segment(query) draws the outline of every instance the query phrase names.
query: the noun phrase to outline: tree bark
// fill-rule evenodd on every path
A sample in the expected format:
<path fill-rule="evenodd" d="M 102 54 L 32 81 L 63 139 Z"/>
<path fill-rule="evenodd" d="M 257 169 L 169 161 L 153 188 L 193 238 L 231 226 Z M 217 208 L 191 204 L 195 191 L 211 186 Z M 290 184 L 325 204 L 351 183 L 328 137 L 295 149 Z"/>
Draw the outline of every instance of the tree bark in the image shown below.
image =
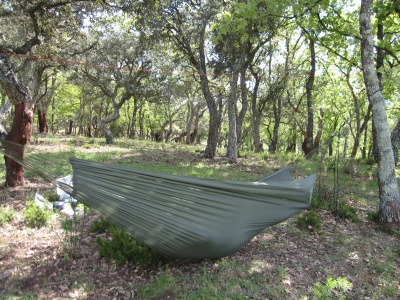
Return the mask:
<path fill-rule="evenodd" d="M 6 140 L 23 145 L 25 145 L 29 143 L 32 134 L 33 114 L 33 102 L 32 98 L 24 84 L 19 80 L 14 72 L 11 64 L 7 57 L 3 55 L 0 55 L 0 84 L 15 107 L 15 114 L 11 130 L 6 136 Z M 13 187 L 23 185 L 24 181 L 24 169 L 21 165 L 7 157 L 5 157 L 6 173 L 6 186 Z M 21 152 L 21 159 L 23 155 Z"/>
<path fill-rule="evenodd" d="M 228 140 L 227 155 L 229 163 L 237 163 L 237 150 L 238 152 L 237 144 L 237 127 L 236 112 L 237 90 L 237 83 L 238 77 L 236 73 L 237 68 L 234 68 L 234 74 L 231 75 L 230 80 L 230 93 L 228 99 L 228 124 L 229 122 Z"/>
<path fill-rule="evenodd" d="M 400 121 L 399 119 L 396 125 L 391 133 L 391 143 L 394 156 L 394 160 L 396 166 L 398 162 L 398 152 L 400 141 Z"/>
<path fill-rule="evenodd" d="M 199 50 L 199 54 L 200 58 L 197 64 L 197 69 L 200 75 L 201 85 L 203 94 L 209 110 L 209 129 L 208 134 L 207 145 L 204 154 L 204 158 L 214 158 L 216 154 L 220 123 L 220 116 L 221 112 L 219 110 L 216 102 L 210 90 L 209 84 L 207 76 L 202 74 L 206 74 L 205 42 L 204 37 L 207 24 L 205 22 L 202 27 L 200 35 Z"/>
<path fill-rule="evenodd" d="M 194 103 L 192 101 L 188 101 L 187 105 L 188 109 L 186 121 L 186 132 L 185 143 L 187 144 L 191 144 L 191 138 L 190 140 L 191 133 L 191 129 L 193 120 L 196 112 Z"/>
<path fill-rule="evenodd" d="M 47 133 L 47 128 L 46 113 L 39 109 L 37 112 L 39 128 L 39 132 L 42 133 Z"/>
<path fill-rule="evenodd" d="M 252 131 L 254 147 L 254 151 L 255 153 L 259 153 L 263 151 L 263 145 L 261 140 L 260 129 L 261 120 L 262 114 L 260 110 L 258 110 L 257 103 L 257 99 L 258 89 L 260 84 L 261 78 L 261 76 L 259 76 L 254 72 L 252 72 L 255 82 L 254 88 L 251 97 L 251 109 L 252 115 L 251 117 Z"/>
<path fill-rule="evenodd" d="M 32 106 L 24 102 L 22 102 L 15 105 L 15 116 L 13 122 L 12 128 L 6 137 L 6 140 L 19 144 L 24 145 L 28 144 L 30 140 L 32 132 L 33 116 L 33 111 Z M 23 186 L 24 184 L 24 170 L 23 166 L 13 160 L 9 157 L 5 157 L 6 173 L 6 186 L 10 187 Z M 21 148 L 21 153 L 15 154 L 23 161 L 23 148 Z"/>
<path fill-rule="evenodd" d="M 380 204 L 379 203 L 380 221 L 390 228 L 400 228 L 400 203 L 397 180 L 395 172 L 395 167 L 393 151 L 391 145 L 389 128 L 385 108 L 385 104 L 376 70 L 374 64 L 374 50 L 371 20 L 372 0 L 361 0 L 360 21 L 361 45 L 361 52 L 364 80 L 365 85 L 368 98 L 372 106 L 372 113 L 375 129 L 379 133 L 376 137 L 376 144 L 378 152 L 378 180 Z"/>
<path fill-rule="evenodd" d="M 312 94 L 313 87 L 314 83 L 316 66 L 315 49 L 315 43 L 313 39 L 309 36 L 310 63 L 310 70 L 308 78 L 306 84 L 307 110 L 307 123 L 306 136 L 303 143 L 303 150 L 306 156 L 308 154 L 313 150 L 313 141 L 314 119 L 314 112 Z"/>
<path fill-rule="evenodd" d="M 237 120 L 237 138 L 238 148 L 239 148 L 243 145 L 243 141 L 245 137 L 245 135 L 243 132 L 243 125 L 245 118 L 247 114 L 249 104 L 248 103 L 248 89 L 246 83 L 246 76 L 247 64 L 245 64 L 245 65 L 241 67 L 240 75 L 240 83 L 241 101 L 242 99 L 241 105 L 241 109 L 238 115 Z"/>
<path fill-rule="evenodd" d="M 320 108 L 320 116 L 318 122 L 318 127 L 317 131 L 313 144 L 313 149 L 315 149 L 319 148 L 321 141 L 323 130 L 323 124 L 324 112 L 323 108 Z"/>

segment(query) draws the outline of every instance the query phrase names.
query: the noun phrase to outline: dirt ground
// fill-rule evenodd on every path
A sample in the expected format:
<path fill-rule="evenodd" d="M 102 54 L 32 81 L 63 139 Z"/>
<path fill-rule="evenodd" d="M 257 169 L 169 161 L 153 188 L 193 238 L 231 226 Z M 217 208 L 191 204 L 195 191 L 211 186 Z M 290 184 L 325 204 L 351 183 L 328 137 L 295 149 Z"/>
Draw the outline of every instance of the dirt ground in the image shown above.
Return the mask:
<path fill-rule="evenodd" d="M 366 216 L 367 208 L 360 208 L 358 212 L 359 222 L 353 223 L 337 218 L 327 211 L 320 211 L 324 221 L 318 234 L 298 229 L 295 216 L 283 223 L 266 229 L 263 233 L 255 237 L 235 255 L 220 260 L 195 262 L 191 261 L 168 262 L 168 275 L 183 277 L 192 277 L 206 269 L 211 274 L 232 277 L 249 276 L 239 267 L 231 270 L 228 276 L 217 267 L 228 260 L 236 265 L 246 266 L 247 273 L 251 266 L 259 266 L 251 270 L 257 274 L 260 284 L 271 283 L 272 277 L 277 277 L 285 299 L 297 299 L 305 295 L 313 300 L 313 289 L 316 281 L 324 281 L 327 276 L 337 277 L 344 276 L 354 285 L 347 295 L 348 299 L 397 299 L 400 292 L 398 272 L 400 265 L 400 255 L 396 254 L 400 249 L 398 235 L 385 233 L 376 224 L 368 222 Z M 22 188 L 3 190 L 0 205 L 16 210 L 16 216 L 13 221 L 4 225 L 0 232 L 0 299 L 140 299 L 140 287 L 158 278 L 167 271 L 165 266 L 143 269 L 131 264 L 120 266 L 101 258 L 95 241 L 96 235 L 88 232 L 89 225 L 99 217 L 93 212 L 80 220 L 81 233 L 78 247 L 74 247 L 75 253 L 71 256 L 71 246 L 68 242 L 68 234 L 60 226 L 62 214 L 54 214 L 48 225 L 41 228 L 31 228 L 27 227 L 22 214 L 26 202 L 37 188 L 43 191 L 53 187 L 39 181 L 29 182 Z M 243 287 L 237 285 L 237 294 L 244 294 L 243 299 L 274 299 L 270 292 L 264 294 L 259 292 L 252 297 Z M 176 292 L 180 289 L 168 289 L 151 299 L 184 299 Z M 261 172 L 261 168 L 253 168 L 256 173 Z M 173 159 L 165 155 L 162 160 Z M 189 289 L 196 290 L 195 283 Z M 247 168 L 239 163 L 238 167 Z M 390 287 L 391 293 L 385 292 Z"/>

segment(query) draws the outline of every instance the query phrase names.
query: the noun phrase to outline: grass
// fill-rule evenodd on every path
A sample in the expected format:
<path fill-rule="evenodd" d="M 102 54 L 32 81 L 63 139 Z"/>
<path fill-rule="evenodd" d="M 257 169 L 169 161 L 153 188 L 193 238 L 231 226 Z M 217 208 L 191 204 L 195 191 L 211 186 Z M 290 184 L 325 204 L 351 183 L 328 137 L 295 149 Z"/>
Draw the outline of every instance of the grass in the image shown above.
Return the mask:
<path fill-rule="evenodd" d="M 10 222 L 14 219 L 15 215 L 15 211 L 13 209 L 9 209 L 0 206 L 0 227 Z"/>
<path fill-rule="evenodd" d="M 342 213 L 344 217 L 353 215 L 355 208 L 359 222 L 352 223 L 334 215 L 326 204 L 332 194 L 333 179 L 330 161 L 324 168 L 322 174 L 326 188 L 324 199 L 317 200 L 309 215 L 304 213 L 278 225 L 266 229 L 235 255 L 216 260 L 207 260 L 176 265 L 170 261 L 148 267 L 129 262 L 118 265 L 117 261 L 121 256 L 108 260 L 98 260 L 85 268 L 80 252 L 69 260 L 58 257 L 49 263 L 52 273 L 58 260 L 58 272 L 56 277 L 65 280 L 54 285 L 54 290 L 58 292 L 58 288 L 65 285 L 78 297 L 87 297 L 91 293 L 110 293 L 117 290 L 133 291 L 138 299 L 210 299 L 323 299 L 321 295 L 336 299 L 345 296 L 349 299 L 396 299 L 400 297 L 400 254 L 398 236 L 379 231 L 379 227 L 367 220 L 367 213 L 377 209 L 377 183 L 373 176 L 375 168 L 360 161 L 357 174 L 351 175 L 339 172 L 339 201 L 351 204 L 351 208 L 346 207 Z M 236 165 L 227 164 L 225 157 L 218 157 L 214 160 L 200 160 L 196 147 L 184 145 L 118 139 L 113 147 L 106 145 L 102 139 L 68 138 L 63 139 L 47 138 L 39 141 L 35 152 L 27 154 L 34 161 L 42 160 L 41 147 L 60 147 L 58 152 L 46 152 L 45 156 L 49 174 L 53 177 L 63 177 L 71 172 L 67 155 L 109 163 L 121 164 L 145 170 L 214 179 L 251 181 L 266 175 L 290 162 L 298 163 L 294 171 L 299 175 L 309 174 L 319 166 L 316 162 L 303 162 L 302 158 L 294 155 L 273 157 L 260 155 L 254 156 L 248 151 Z M 107 230 L 109 224 L 92 222 L 92 232 L 85 237 L 84 250 L 99 249 L 95 241 L 97 236 Z M 17 287 L 14 293 L 5 290 L 6 299 L 35 299 L 35 293 L 28 290 L 17 292 Z M 38 287 L 43 293 L 52 288 L 50 279 L 45 275 Z M 0 243 L 5 257 L 11 254 L 5 237 L 0 235 Z M 29 170 L 25 176 L 30 180 L 38 176 Z M 124 236 L 115 235 L 114 239 L 126 240 Z M 110 246 L 107 253 L 118 252 Z M 298 220 L 302 223 L 305 230 L 299 229 Z M 102 237 L 109 240 L 113 239 L 110 234 Z M 0 274 L 4 270 L 0 261 Z M 73 273 L 71 269 L 81 271 Z"/>

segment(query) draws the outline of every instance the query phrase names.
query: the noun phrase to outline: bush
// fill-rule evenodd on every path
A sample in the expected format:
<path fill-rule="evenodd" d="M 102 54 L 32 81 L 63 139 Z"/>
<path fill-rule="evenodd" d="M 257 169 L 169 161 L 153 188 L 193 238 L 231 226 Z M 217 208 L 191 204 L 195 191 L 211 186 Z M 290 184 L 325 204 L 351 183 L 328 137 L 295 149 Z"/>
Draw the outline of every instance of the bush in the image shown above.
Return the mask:
<path fill-rule="evenodd" d="M 314 209 L 324 209 L 328 208 L 329 204 L 330 203 L 325 201 L 325 200 L 318 197 L 313 197 L 311 203 L 311 208 Z"/>
<path fill-rule="evenodd" d="M 316 231 L 320 230 L 322 221 L 322 218 L 317 214 L 315 212 L 309 211 L 310 212 L 306 212 L 302 215 L 297 218 L 297 223 L 300 228 L 306 230 L 306 229 L 310 231 Z"/>
<path fill-rule="evenodd" d="M 371 211 L 367 212 L 367 220 L 371 222 L 378 223 L 380 223 L 379 215 L 379 211 Z"/>
<path fill-rule="evenodd" d="M 52 212 L 48 210 L 42 208 L 37 205 L 36 205 L 34 200 L 26 202 L 26 207 L 23 211 L 24 216 L 28 226 L 33 227 L 41 227 L 46 225 L 48 220 L 52 217 Z"/>
<path fill-rule="evenodd" d="M 47 193 L 43 196 L 50 202 L 53 203 L 59 201 L 60 201 L 60 197 L 57 193 L 56 191 L 52 191 Z"/>
<path fill-rule="evenodd" d="M 346 292 L 351 289 L 353 285 L 346 278 L 340 277 L 335 280 L 332 277 L 328 276 L 325 284 L 320 283 L 322 282 L 317 282 L 313 290 L 314 295 L 316 300 L 331 300 L 333 299 L 338 300 L 342 300 L 346 299 Z"/>
<path fill-rule="evenodd" d="M 99 252 L 101 256 L 109 260 L 114 260 L 119 266 L 127 262 L 132 262 L 143 268 L 153 265 L 159 264 L 162 260 L 162 256 L 158 254 L 148 247 L 136 241 L 127 233 L 111 224 L 108 230 L 111 235 L 111 240 L 100 237 L 96 237 L 96 241 L 99 247 Z"/>
<path fill-rule="evenodd" d="M 337 212 L 336 210 L 336 215 L 341 218 L 346 219 L 353 223 L 357 221 L 358 220 L 357 213 L 356 215 L 357 211 L 356 208 L 344 203 L 340 203 Z"/>
<path fill-rule="evenodd" d="M 342 168 L 342 172 L 345 174 L 354 176 L 359 175 L 360 171 L 360 167 L 354 162 L 346 162 Z"/>
<path fill-rule="evenodd" d="M 102 220 L 97 220 L 93 222 L 89 228 L 89 232 L 93 233 L 97 233 L 98 234 L 106 232 L 108 228 L 112 226 L 112 224 L 108 221 L 104 219 L 100 219 Z"/>
<path fill-rule="evenodd" d="M 3 207 L 0 207 L 0 226 L 2 226 L 9 222 L 13 220 L 15 212 L 11 209 L 12 210 L 9 210 Z"/>
<path fill-rule="evenodd" d="M 311 205 L 312 208 L 321 209 L 332 209 L 333 206 L 334 208 L 335 200 L 335 192 L 331 189 L 329 189 L 324 183 L 320 183 L 316 185 L 315 190 L 313 194 L 314 196 L 312 200 Z"/>

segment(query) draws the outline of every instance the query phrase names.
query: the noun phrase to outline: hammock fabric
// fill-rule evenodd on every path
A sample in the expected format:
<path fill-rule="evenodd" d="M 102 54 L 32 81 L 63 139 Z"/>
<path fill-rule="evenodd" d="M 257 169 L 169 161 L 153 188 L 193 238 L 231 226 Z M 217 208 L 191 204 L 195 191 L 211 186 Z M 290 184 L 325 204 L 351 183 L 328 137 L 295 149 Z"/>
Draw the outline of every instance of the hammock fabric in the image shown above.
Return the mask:
<path fill-rule="evenodd" d="M 219 258 L 235 253 L 253 237 L 269 226 L 283 221 L 292 215 L 307 208 L 310 204 L 315 178 L 315 174 L 302 180 L 293 180 L 289 172 L 289 168 L 285 168 L 267 177 L 255 182 L 221 181 L 180 176 L 139 170 L 127 167 L 73 158 L 70 161 L 73 168 L 73 186 L 60 182 L 59 186 L 80 202 L 96 210 L 107 219 L 128 232 L 137 240 L 149 246 L 163 255 L 175 258 L 188 258 L 192 259 Z"/>

